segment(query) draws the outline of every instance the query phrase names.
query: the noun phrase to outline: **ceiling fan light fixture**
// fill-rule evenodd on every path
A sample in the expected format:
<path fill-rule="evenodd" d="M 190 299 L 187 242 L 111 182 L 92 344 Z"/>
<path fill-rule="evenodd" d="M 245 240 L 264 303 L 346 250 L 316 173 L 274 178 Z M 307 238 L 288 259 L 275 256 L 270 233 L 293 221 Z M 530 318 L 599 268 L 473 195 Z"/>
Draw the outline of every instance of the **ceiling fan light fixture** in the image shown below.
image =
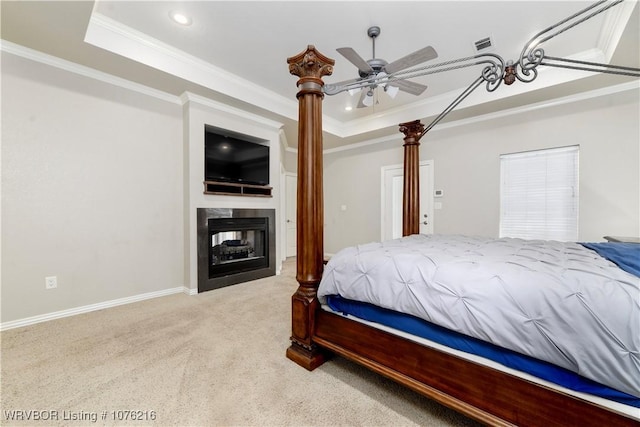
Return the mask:
<path fill-rule="evenodd" d="M 389 63 L 384 59 L 376 58 L 375 49 L 375 39 L 380 33 L 380 27 L 372 26 L 367 30 L 367 34 L 372 40 L 372 58 L 368 60 L 363 59 L 352 47 L 337 48 L 337 52 L 354 65 L 358 71 L 359 78 L 335 84 L 333 89 L 325 93 L 334 94 L 347 90 L 352 97 L 357 91 L 350 88 L 354 85 L 360 85 L 364 88 L 360 93 L 360 99 L 357 104 L 357 108 L 368 107 L 378 102 L 378 98 L 374 99 L 374 93 L 372 89 L 382 87 L 390 98 L 396 97 L 398 91 L 403 91 L 415 95 L 420 95 L 426 90 L 427 86 L 406 79 L 407 77 L 397 77 L 396 73 L 427 61 L 437 58 L 438 54 L 430 45 Z"/>
<path fill-rule="evenodd" d="M 399 91 L 399 87 L 390 85 L 391 84 L 388 84 L 384 86 L 384 90 L 393 100 Z"/>
<path fill-rule="evenodd" d="M 373 98 L 374 98 L 372 90 L 369 90 L 364 98 L 363 97 L 362 104 L 367 107 L 374 105 L 373 104 Z"/>

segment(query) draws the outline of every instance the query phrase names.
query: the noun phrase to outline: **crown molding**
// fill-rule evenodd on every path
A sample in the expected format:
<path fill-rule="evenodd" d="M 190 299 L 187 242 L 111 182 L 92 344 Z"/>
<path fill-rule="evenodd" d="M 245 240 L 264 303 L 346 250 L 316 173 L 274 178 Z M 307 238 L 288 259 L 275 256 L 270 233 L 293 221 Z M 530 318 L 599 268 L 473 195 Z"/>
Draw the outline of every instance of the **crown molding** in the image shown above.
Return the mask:
<path fill-rule="evenodd" d="M 421 98 L 415 102 L 347 122 L 343 123 L 338 135 L 343 138 L 357 135 L 396 125 L 407 120 L 407 117 L 429 117 L 438 115 L 466 89 L 462 87 L 436 96 Z M 484 103 L 507 98 L 543 88 L 562 84 L 577 80 L 584 77 L 584 72 L 568 69 L 540 66 L 538 77 L 534 81 L 527 83 L 519 82 L 511 86 L 502 85 L 498 90 L 491 92 L 484 91 L 484 85 L 480 86 L 465 99 L 461 105 L 468 107 L 478 106 Z M 577 60 L 598 62 L 604 59 L 603 53 L 600 49 L 594 48 L 569 57 Z M 478 77 L 482 69 L 478 66 Z"/>
<path fill-rule="evenodd" d="M 637 0 L 625 0 L 622 4 L 610 9 L 605 13 L 605 17 L 597 43 L 598 48 L 604 53 L 606 63 L 610 63 L 613 56 L 628 22 L 631 18 L 634 8 L 637 4 Z"/>
<path fill-rule="evenodd" d="M 180 98 L 162 91 L 140 84 L 85 66 L 28 48 L 5 40 L 0 40 L 0 51 L 12 54 L 19 57 L 67 71 L 79 75 L 100 81 L 162 100 L 168 102 L 176 104 L 180 104 Z"/>
<path fill-rule="evenodd" d="M 192 103 L 196 104 L 238 117 L 257 123 L 271 130 L 280 130 L 284 125 L 284 124 L 244 110 L 216 101 L 210 99 L 190 92 L 185 92 L 179 97 L 183 106 Z"/>
<path fill-rule="evenodd" d="M 480 122 L 516 115 L 523 114 L 538 110 L 569 104 L 580 102 L 601 97 L 629 91 L 640 90 L 640 82 L 629 82 L 622 84 L 598 89 L 573 95 L 551 100 L 543 101 L 525 106 L 478 116 L 445 123 L 435 126 L 431 132 L 457 127 Z"/>
<path fill-rule="evenodd" d="M 297 103 L 277 93 L 268 90 L 254 83 L 238 77 L 205 61 L 199 59 L 143 33 L 120 23 L 99 13 L 94 12 L 91 16 L 85 36 L 85 42 L 144 64 L 240 100 L 260 107 L 291 119 L 297 119 Z"/>
<path fill-rule="evenodd" d="M 220 93 L 251 104 L 293 120 L 298 120 L 298 104 L 296 100 L 290 99 L 247 80 L 243 79 L 216 66 L 184 52 L 97 12 L 94 11 L 90 18 L 84 41 L 93 45 L 203 86 Z M 324 115 L 325 131 L 338 136 L 342 135 L 342 122 Z"/>
<path fill-rule="evenodd" d="M 534 111 L 547 108 L 584 101 L 605 96 L 631 91 L 640 91 L 640 81 L 633 81 L 627 83 L 611 86 L 577 94 L 556 99 L 544 101 L 537 103 L 511 109 L 443 123 L 437 125 L 428 133 L 431 133 L 472 124 L 520 114 L 525 114 Z M 398 140 L 397 136 L 388 136 L 371 140 L 323 150 L 323 154 L 329 154 L 346 151 Z"/>

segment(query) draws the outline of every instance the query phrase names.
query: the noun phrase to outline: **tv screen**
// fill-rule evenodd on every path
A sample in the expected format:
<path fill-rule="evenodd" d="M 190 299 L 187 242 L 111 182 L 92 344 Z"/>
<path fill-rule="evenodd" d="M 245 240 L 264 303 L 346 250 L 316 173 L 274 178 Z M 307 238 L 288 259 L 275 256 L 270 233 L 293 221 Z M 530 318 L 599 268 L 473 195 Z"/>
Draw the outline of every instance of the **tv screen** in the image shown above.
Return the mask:
<path fill-rule="evenodd" d="M 248 184 L 265 185 L 269 184 L 269 147 L 260 143 L 247 140 L 241 136 L 233 135 L 227 135 L 205 127 L 205 180 Z"/>

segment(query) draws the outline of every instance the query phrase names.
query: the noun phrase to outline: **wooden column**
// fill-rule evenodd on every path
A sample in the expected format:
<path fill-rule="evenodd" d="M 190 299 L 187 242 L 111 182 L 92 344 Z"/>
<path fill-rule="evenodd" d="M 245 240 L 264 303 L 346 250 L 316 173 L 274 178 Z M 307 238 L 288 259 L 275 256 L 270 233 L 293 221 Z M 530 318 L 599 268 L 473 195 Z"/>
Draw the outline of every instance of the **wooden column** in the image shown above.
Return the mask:
<path fill-rule="evenodd" d="M 419 151 L 420 139 L 425 126 L 419 120 L 416 120 L 411 122 L 401 123 L 398 129 L 405 135 L 404 142 L 404 169 L 403 192 L 403 236 L 406 236 L 419 233 L 420 217 L 419 180 Z"/>
<path fill-rule="evenodd" d="M 322 274 L 324 265 L 323 232 L 323 173 L 322 124 L 323 76 L 332 74 L 334 61 L 317 52 L 314 46 L 309 45 L 306 51 L 287 59 L 290 73 L 299 77 L 297 84 L 299 91 L 297 95 L 299 102 L 297 204 L 297 279 L 299 286 L 292 298 L 292 327 L 291 346 L 286 350 L 287 357 L 310 371 L 325 362 L 326 356 L 311 340 L 314 328 L 315 312 L 318 307 L 317 290 Z"/>

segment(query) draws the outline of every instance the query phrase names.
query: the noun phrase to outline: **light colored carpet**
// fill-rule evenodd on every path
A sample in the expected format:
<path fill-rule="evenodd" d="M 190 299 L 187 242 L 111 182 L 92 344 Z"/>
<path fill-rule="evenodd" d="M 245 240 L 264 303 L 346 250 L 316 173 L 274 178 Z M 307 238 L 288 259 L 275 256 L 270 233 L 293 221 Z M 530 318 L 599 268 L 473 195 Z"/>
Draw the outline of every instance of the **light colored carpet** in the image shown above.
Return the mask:
<path fill-rule="evenodd" d="M 290 298 L 296 288 L 294 260 L 287 260 L 282 275 L 232 286 L 192 296 L 174 295 L 1 332 L 1 425 L 51 425 L 260 426 L 424 426 L 477 425 L 470 420 L 361 367 L 341 358 L 335 358 L 310 373 L 284 357 L 290 334 Z M 7 411 L 57 411 L 58 421 L 9 421 Z M 118 420 L 129 411 L 154 411 L 155 420 L 131 421 Z M 97 422 L 90 420 L 95 413 Z"/>

